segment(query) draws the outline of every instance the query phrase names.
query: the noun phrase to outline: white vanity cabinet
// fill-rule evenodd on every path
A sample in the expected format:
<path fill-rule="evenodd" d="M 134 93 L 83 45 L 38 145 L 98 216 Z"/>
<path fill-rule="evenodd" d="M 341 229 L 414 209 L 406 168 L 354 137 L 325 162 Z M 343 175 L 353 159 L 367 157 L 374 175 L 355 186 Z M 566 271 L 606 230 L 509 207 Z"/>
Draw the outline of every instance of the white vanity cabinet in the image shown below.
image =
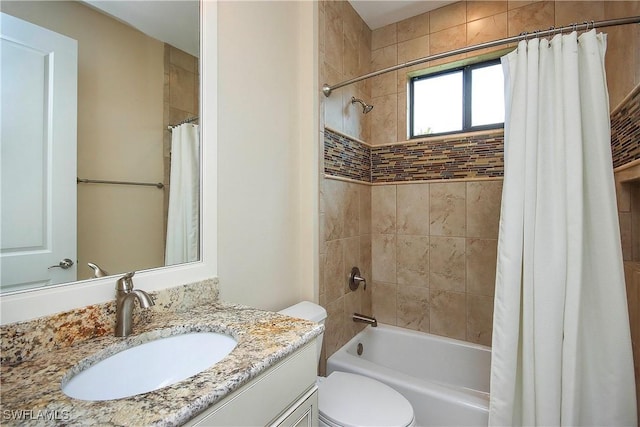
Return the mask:
<path fill-rule="evenodd" d="M 318 426 L 316 373 L 317 365 L 316 345 L 314 340 L 305 346 L 267 370 L 248 383 L 185 424 L 187 426 L 280 426 L 284 427 L 297 426 Z"/>

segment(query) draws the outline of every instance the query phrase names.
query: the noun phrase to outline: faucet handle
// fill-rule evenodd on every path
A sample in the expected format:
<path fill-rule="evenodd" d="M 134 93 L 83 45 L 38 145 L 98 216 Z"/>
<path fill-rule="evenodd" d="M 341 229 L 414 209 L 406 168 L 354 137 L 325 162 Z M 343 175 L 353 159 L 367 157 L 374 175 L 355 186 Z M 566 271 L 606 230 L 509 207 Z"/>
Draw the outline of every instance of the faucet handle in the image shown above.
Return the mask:
<path fill-rule="evenodd" d="M 131 292 L 133 289 L 133 283 L 132 279 L 135 273 L 136 272 L 129 272 L 125 274 L 121 278 L 117 280 L 116 285 L 116 290 L 118 291 Z"/>
<path fill-rule="evenodd" d="M 101 268 L 96 264 L 91 262 L 86 263 L 94 272 L 94 278 L 105 277 L 109 275 L 109 273 Z"/>
<path fill-rule="evenodd" d="M 360 284 L 364 284 L 363 285 L 364 290 L 366 290 L 366 280 L 360 275 L 360 271 L 358 267 L 353 267 L 350 274 L 349 279 L 349 286 L 352 291 L 356 291 Z"/>

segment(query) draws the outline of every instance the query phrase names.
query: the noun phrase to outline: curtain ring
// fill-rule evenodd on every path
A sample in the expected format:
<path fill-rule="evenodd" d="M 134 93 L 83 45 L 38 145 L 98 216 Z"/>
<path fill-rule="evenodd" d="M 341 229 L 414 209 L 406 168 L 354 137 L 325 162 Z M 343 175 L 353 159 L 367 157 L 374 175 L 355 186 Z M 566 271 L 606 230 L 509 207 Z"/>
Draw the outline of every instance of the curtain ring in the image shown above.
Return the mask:
<path fill-rule="evenodd" d="M 549 38 L 551 40 L 552 40 L 555 34 L 556 30 L 555 26 L 551 26 L 548 31 L 549 33 L 550 31 Z M 548 43 L 548 48 L 551 48 L 551 42 Z"/>

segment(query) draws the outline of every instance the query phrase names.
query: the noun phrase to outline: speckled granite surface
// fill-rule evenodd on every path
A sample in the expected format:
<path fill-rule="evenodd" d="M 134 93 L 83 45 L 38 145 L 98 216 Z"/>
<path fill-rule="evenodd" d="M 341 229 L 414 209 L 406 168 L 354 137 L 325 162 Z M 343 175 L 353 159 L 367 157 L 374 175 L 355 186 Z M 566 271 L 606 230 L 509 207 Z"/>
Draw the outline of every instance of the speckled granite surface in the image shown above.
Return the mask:
<path fill-rule="evenodd" d="M 0 326 L 0 361 L 2 365 L 18 363 L 84 341 L 113 333 L 115 325 L 115 313 L 116 309 L 115 300 L 107 303 L 93 305 L 32 320 Z M 150 293 L 156 304 L 147 310 L 134 310 L 134 325 L 154 313 L 167 311 L 180 312 L 196 306 L 214 303 L 218 300 L 219 291 L 215 280 L 211 279 L 174 287 Z"/>
<path fill-rule="evenodd" d="M 41 325 L 41 338 L 37 338 L 38 332 L 27 333 L 23 324 L 23 344 L 31 350 L 22 352 L 22 361 L 5 359 L 0 370 L 0 425 L 98 425 L 103 426 L 144 425 L 169 426 L 182 424 L 220 400 L 319 335 L 323 327 L 315 323 L 243 306 L 208 300 L 212 295 L 208 291 L 203 305 L 198 297 L 191 301 L 184 296 L 199 291 L 197 286 L 157 294 L 155 309 L 146 311 L 136 322 L 133 335 L 127 338 L 116 338 L 110 333 L 99 331 L 92 336 L 81 328 L 86 312 L 53 316 L 33 321 Z M 162 337 L 194 331 L 210 331 L 231 334 L 239 344 L 228 356 L 212 367 L 186 380 L 162 389 L 128 398 L 100 402 L 82 401 L 67 397 L 61 390 L 61 386 L 76 372 L 112 354 L 141 343 Z M 77 319 L 71 323 L 70 329 L 79 333 L 59 333 L 64 343 L 57 342 L 55 331 L 51 332 L 52 325 L 61 317 Z M 14 354 L 20 349 L 20 339 L 13 347 L 6 342 L 19 324 L 2 326 L 3 359 L 10 348 Z M 43 345 L 49 350 L 40 352 L 37 345 Z M 92 313 L 100 309 L 93 307 Z"/>

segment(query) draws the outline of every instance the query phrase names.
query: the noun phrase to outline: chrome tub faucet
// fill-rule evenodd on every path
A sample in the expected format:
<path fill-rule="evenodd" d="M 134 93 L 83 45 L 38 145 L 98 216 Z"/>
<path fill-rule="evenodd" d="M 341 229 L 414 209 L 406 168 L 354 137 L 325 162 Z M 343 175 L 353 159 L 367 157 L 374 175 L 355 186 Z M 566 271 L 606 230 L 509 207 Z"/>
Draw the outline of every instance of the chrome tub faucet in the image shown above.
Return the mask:
<path fill-rule="evenodd" d="M 133 279 L 135 272 L 129 272 L 116 281 L 116 317 L 115 336 L 120 337 L 125 337 L 130 335 L 132 331 L 134 300 L 137 299 L 141 308 L 148 308 L 155 304 L 150 295 L 143 291 L 138 289 L 134 290 Z"/>
<path fill-rule="evenodd" d="M 353 313 L 352 318 L 353 321 L 356 322 L 365 323 L 371 325 L 372 327 L 376 327 L 378 326 L 377 321 L 374 317 L 361 314 L 357 313 Z"/>

